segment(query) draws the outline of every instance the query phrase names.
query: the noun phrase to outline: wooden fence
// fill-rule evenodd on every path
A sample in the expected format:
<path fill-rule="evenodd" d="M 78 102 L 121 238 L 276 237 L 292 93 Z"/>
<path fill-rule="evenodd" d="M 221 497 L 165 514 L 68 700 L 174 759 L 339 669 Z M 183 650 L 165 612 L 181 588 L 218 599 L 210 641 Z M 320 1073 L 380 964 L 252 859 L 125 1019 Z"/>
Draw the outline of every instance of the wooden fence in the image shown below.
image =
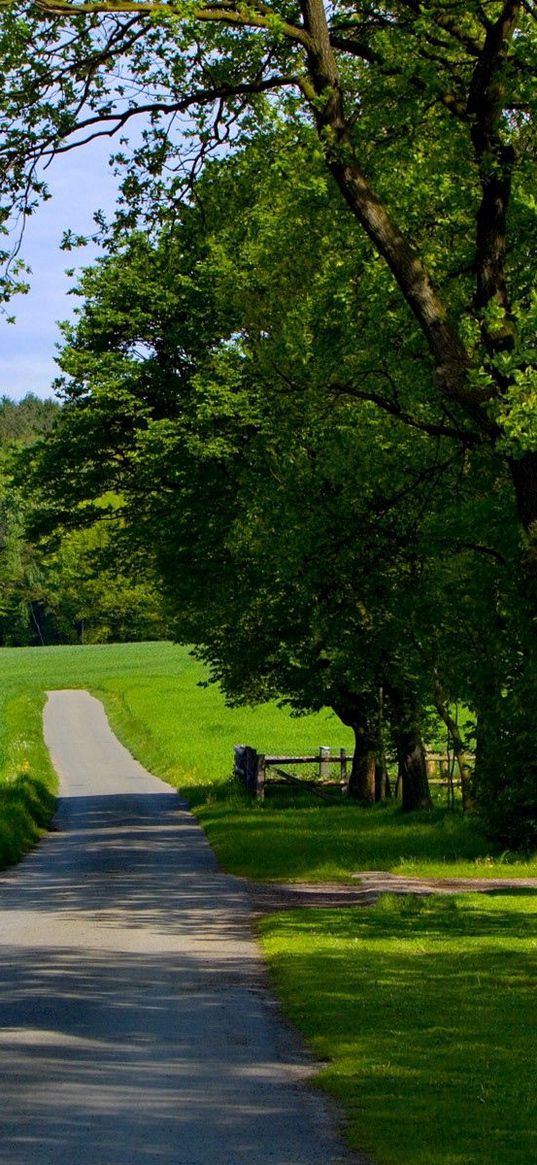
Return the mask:
<path fill-rule="evenodd" d="M 317 754 L 309 756 L 268 755 L 259 753 L 250 745 L 234 745 L 234 775 L 248 792 L 260 801 L 264 801 L 267 785 L 307 788 L 322 799 L 332 798 L 335 793 L 346 794 L 348 788 L 349 770 L 354 756 L 341 748 L 338 753 L 332 753 L 330 748 L 321 745 Z M 430 784 L 448 788 L 448 799 L 452 799 L 454 789 L 460 787 L 460 781 L 454 778 L 452 758 L 448 753 L 427 752 L 426 757 L 428 779 Z M 316 779 L 301 778 L 285 770 L 284 766 L 298 766 L 302 765 L 316 766 L 318 775 Z M 335 768 L 335 774 L 330 776 Z"/>
<path fill-rule="evenodd" d="M 234 774 L 247 791 L 260 800 L 264 800 L 266 786 L 296 786 L 309 789 L 321 797 L 330 796 L 329 790 L 346 791 L 348 783 L 348 766 L 352 761 L 352 757 L 342 748 L 337 756 L 332 755 L 329 748 L 321 746 L 317 754 L 310 756 L 268 755 L 259 753 L 248 745 L 235 745 L 234 750 Z M 302 765 L 316 766 L 319 777 L 315 780 L 300 778 L 286 771 L 283 766 L 299 766 Z M 335 764 L 340 773 L 337 779 L 331 779 L 331 769 Z"/>

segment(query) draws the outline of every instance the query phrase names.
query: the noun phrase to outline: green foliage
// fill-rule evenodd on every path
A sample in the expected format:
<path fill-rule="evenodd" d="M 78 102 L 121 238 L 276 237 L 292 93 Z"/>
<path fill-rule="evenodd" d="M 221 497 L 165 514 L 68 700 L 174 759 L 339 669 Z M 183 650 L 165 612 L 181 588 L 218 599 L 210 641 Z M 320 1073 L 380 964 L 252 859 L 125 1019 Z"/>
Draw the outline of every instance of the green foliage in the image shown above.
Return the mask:
<path fill-rule="evenodd" d="M 293 1022 L 307 1035 L 316 1058 L 326 1062 L 317 1079 L 344 1104 L 348 1142 L 380 1164 L 397 1165 L 524 1165 L 535 1156 L 535 1093 L 529 1068 L 536 1036 L 532 999 L 535 989 L 536 896 L 532 894 L 472 895 L 449 900 L 384 898 L 370 909 L 299 911 L 266 919 L 261 932 L 277 989 Z"/>
<path fill-rule="evenodd" d="M 24 398 L 17 402 L 12 400 L 7 396 L 0 397 L 0 447 L 3 451 L 11 443 L 18 445 L 33 442 L 36 438 L 49 432 L 57 418 L 60 406 L 58 402 L 51 399 L 43 400 L 29 392 Z"/>
<path fill-rule="evenodd" d="M 537 697 L 537 686 L 532 669 L 525 666 L 526 660 L 520 655 L 518 673 L 500 694 L 493 693 L 486 725 L 480 736 L 475 778 L 476 788 L 482 795 L 483 806 L 482 815 L 488 832 L 507 848 L 533 849 L 537 832 L 537 809 L 535 793 L 537 774 L 537 756 L 533 720 L 531 712 Z"/>
<path fill-rule="evenodd" d="M 0 451 L 3 459 L 0 486 L 0 643 L 13 646 L 65 642 L 96 642 L 158 638 L 166 631 L 154 574 L 146 556 L 132 561 L 121 541 L 120 499 L 114 495 L 104 500 L 111 516 L 107 524 L 97 523 L 88 529 L 67 534 L 51 547 L 38 546 L 28 533 L 28 515 L 33 499 L 13 478 L 13 464 L 18 455 L 31 456 L 33 444 L 45 435 L 44 442 L 53 441 L 54 424 L 60 420 L 60 406 L 52 401 L 41 401 L 30 395 L 17 404 L 6 397 L 0 402 Z"/>

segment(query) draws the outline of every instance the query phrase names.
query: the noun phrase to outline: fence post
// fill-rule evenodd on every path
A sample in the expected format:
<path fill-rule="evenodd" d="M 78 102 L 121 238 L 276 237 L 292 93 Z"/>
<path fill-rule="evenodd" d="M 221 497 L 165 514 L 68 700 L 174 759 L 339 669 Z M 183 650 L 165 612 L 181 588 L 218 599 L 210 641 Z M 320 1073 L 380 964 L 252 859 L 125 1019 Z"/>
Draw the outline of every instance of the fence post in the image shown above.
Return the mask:
<path fill-rule="evenodd" d="M 342 748 L 340 751 L 340 779 L 342 786 L 347 786 L 347 756 L 346 749 Z"/>
<path fill-rule="evenodd" d="M 256 790 L 256 796 L 257 800 L 263 802 L 265 797 L 265 755 L 258 755 L 257 760 L 255 786 Z"/>
<path fill-rule="evenodd" d="M 319 780 L 328 780 L 330 775 L 330 748 L 325 746 L 320 746 L 319 755 L 320 755 L 319 772 Z"/>
<path fill-rule="evenodd" d="M 246 787 L 245 755 L 246 745 L 233 745 L 234 757 L 234 766 L 233 775 L 238 780 Z"/>

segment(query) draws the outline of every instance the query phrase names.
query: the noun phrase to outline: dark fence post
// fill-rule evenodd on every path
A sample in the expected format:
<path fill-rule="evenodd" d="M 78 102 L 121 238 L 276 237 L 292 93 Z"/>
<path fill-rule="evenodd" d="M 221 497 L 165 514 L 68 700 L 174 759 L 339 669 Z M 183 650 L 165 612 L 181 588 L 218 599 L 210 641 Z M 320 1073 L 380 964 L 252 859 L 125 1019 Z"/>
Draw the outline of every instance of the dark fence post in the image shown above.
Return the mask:
<path fill-rule="evenodd" d="M 257 781 L 258 755 L 255 749 L 250 746 L 244 745 L 234 745 L 235 762 L 234 774 L 243 786 L 246 792 L 252 794 L 257 794 Z"/>
<path fill-rule="evenodd" d="M 256 767 L 256 796 L 258 801 L 264 801 L 265 793 L 265 755 L 256 755 L 257 762 Z"/>

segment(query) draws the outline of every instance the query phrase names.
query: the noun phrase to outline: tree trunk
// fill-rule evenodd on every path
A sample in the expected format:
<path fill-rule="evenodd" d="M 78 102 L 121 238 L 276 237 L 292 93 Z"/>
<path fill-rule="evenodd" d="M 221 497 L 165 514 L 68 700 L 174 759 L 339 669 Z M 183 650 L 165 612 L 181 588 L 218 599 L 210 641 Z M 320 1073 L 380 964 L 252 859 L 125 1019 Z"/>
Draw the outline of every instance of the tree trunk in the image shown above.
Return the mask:
<path fill-rule="evenodd" d="M 530 532 L 532 526 L 537 520 L 537 453 L 532 451 L 525 453 L 519 460 L 511 459 L 509 465 L 514 486 L 519 516 L 526 531 Z"/>
<path fill-rule="evenodd" d="M 427 774 L 425 752 L 421 731 L 419 709 L 413 694 L 408 688 L 388 688 L 388 692 L 392 711 L 392 728 L 397 754 L 399 770 L 398 783 L 402 784 L 402 807 L 404 811 L 433 808 Z"/>
<path fill-rule="evenodd" d="M 371 804 L 376 801 L 376 752 L 372 743 L 367 738 L 360 727 L 352 725 L 355 736 L 355 748 L 348 788 L 348 795 L 354 799 Z"/>
<path fill-rule="evenodd" d="M 375 780 L 375 801 L 380 802 L 391 799 L 391 787 L 385 759 L 382 753 L 378 758 L 376 763 Z"/>
<path fill-rule="evenodd" d="M 376 763 L 375 780 L 375 801 L 381 802 L 391 798 L 391 789 L 386 760 L 384 734 L 384 690 L 381 684 L 379 688 L 378 717 L 378 754 Z"/>
<path fill-rule="evenodd" d="M 343 723 L 353 730 L 355 740 L 353 761 L 348 786 L 348 794 L 351 798 L 370 804 L 374 803 L 376 798 L 376 771 L 379 748 L 376 727 L 368 713 L 369 709 L 364 707 L 359 698 L 349 698 L 349 703 L 334 705 L 334 710 Z"/>

